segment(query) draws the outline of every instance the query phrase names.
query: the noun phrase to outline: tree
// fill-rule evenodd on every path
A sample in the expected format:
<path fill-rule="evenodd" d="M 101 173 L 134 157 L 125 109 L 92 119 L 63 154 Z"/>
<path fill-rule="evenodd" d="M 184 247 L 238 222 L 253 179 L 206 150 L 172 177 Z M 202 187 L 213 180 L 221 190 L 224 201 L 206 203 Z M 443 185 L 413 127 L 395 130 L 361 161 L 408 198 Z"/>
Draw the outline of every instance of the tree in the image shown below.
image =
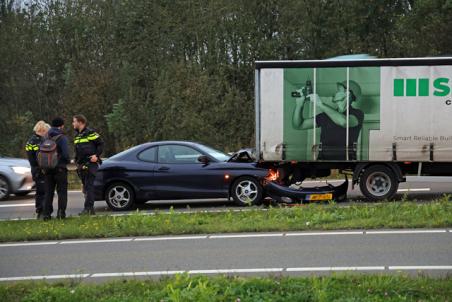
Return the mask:
<path fill-rule="evenodd" d="M 198 140 L 229 151 L 254 144 L 254 61 L 259 60 L 302 59 L 321 59 L 345 54 L 366 53 L 380 57 L 419 56 L 442 55 L 450 53 L 452 46 L 452 5 L 450 0 L 339 0 L 331 1 L 285 0 L 253 1 L 195 0 L 191 1 L 141 0 L 103 1 L 81 0 L 0 0 L 0 131 L 3 137 L 0 152 L 9 155 L 24 156 L 22 142 L 27 139 L 33 123 L 40 119 L 50 120 L 53 116 L 64 116 L 68 125 L 73 114 L 84 113 L 94 127 L 105 137 L 107 156 L 130 146 L 151 140 L 170 139 Z"/>

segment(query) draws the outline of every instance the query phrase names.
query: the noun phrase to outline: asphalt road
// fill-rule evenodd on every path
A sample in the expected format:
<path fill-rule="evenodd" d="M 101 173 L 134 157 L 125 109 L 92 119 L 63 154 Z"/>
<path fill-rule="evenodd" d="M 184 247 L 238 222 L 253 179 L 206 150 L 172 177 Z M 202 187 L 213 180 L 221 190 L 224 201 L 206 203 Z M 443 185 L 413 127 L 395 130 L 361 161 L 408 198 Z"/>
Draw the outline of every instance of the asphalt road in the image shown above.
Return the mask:
<path fill-rule="evenodd" d="M 49 242 L 0 244 L 0 281 L 11 281 L 37 279 L 81 278 L 90 281 L 121 277 L 157 277 L 183 272 L 194 274 L 292 274 L 300 275 L 323 274 L 340 271 L 351 271 L 363 273 L 393 273 L 402 272 L 410 274 L 422 273 L 434 276 L 442 276 L 452 273 L 452 231 L 444 228 L 434 230 L 414 230 L 321 232 L 228 234 L 166 237 L 150 237 L 86 240 L 53 241 Z"/>
<path fill-rule="evenodd" d="M 399 191 L 395 199 L 400 199 L 406 194 L 410 200 L 427 201 L 440 197 L 444 194 L 452 194 L 452 177 L 423 177 L 421 178 L 409 177 L 407 182 L 400 184 Z M 160 201 L 151 201 L 139 207 L 140 210 L 148 212 L 158 211 L 168 211 L 172 205 L 176 211 L 212 211 L 235 210 L 242 210 L 247 208 L 236 207 L 233 203 L 223 199 L 218 199 L 214 200 L 194 200 Z M 0 202 L 0 219 L 15 219 L 19 218 L 28 219 L 35 217 L 33 195 L 23 197 L 12 196 L 9 200 Z M 83 208 L 83 195 L 79 191 L 73 192 L 69 192 L 67 215 L 77 215 Z M 351 186 L 348 193 L 349 201 L 346 205 L 350 202 L 362 202 L 363 197 L 357 186 L 352 191 Z M 95 207 L 98 214 L 112 214 L 104 201 L 96 202 Z M 306 185 L 313 186 L 323 185 L 324 182 L 311 182 Z M 55 198 L 54 205 L 56 211 L 57 203 Z M 332 181 L 333 185 L 336 182 Z"/>
<path fill-rule="evenodd" d="M 410 178 L 408 182 L 400 184 L 399 191 L 395 199 L 400 199 L 406 197 L 411 201 L 424 202 L 440 197 L 445 194 L 452 194 L 452 178 L 437 178 L 422 179 Z M 168 211 L 173 206 L 175 211 L 219 211 L 232 210 L 236 211 L 250 209 L 235 206 L 232 202 L 224 199 L 213 199 L 209 200 L 182 200 L 160 201 L 151 201 L 139 207 L 141 211 L 152 212 L 156 210 L 163 211 Z M 35 217 L 34 208 L 34 197 L 32 195 L 23 197 L 12 196 L 9 200 L 0 202 L 0 220 L 9 219 L 30 219 Z M 70 191 L 67 212 L 68 215 L 77 215 L 83 208 L 83 195 L 78 191 Z M 352 202 L 363 202 L 363 198 L 361 193 L 356 186 L 352 191 L 351 186 L 348 193 L 349 202 L 343 204 L 346 205 Z M 112 214 L 103 200 L 95 204 L 97 214 Z M 312 186 L 322 185 L 326 182 L 311 182 L 307 185 Z M 57 203 L 55 198 L 54 205 L 56 211 Z"/>

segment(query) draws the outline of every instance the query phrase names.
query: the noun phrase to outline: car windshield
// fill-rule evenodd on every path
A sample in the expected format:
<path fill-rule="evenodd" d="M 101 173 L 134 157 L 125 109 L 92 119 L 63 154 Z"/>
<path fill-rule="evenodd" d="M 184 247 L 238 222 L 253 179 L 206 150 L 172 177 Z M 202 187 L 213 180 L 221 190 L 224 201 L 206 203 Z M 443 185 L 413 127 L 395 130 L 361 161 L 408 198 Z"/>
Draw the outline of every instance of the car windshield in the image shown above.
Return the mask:
<path fill-rule="evenodd" d="M 209 155 L 219 161 L 226 161 L 230 159 L 230 156 L 220 151 L 204 145 L 199 145 L 199 147 L 201 150 Z"/>

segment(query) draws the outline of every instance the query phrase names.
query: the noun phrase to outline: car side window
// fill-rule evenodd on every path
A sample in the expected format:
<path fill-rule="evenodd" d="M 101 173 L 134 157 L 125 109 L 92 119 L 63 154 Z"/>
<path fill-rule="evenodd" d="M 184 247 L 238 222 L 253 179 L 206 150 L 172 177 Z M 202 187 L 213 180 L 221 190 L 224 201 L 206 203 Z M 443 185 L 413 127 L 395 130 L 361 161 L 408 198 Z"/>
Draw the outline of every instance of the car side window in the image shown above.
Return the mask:
<path fill-rule="evenodd" d="M 138 159 L 148 162 L 156 162 L 157 148 L 158 147 L 152 147 L 143 151 L 138 154 Z"/>
<path fill-rule="evenodd" d="M 199 163 L 198 158 L 199 156 L 204 155 L 196 150 L 190 147 L 179 145 L 165 145 L 159 146 L 158 159 L 158 163 L 175 164 L 188 164 Z"/>

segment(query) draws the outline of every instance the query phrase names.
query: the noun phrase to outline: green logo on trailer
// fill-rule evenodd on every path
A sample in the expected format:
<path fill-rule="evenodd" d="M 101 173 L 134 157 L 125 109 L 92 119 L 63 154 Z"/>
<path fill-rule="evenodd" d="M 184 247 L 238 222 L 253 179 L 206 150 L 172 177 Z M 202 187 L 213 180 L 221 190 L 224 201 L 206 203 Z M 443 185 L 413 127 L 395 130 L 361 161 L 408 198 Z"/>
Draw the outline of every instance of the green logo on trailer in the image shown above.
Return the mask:
<path fill-rule="evenodd" d="M 394 79 L 394 88 L 393 92 L 395 97 L 425 97 L 430 96 L 430 92 L 431 88 L 433 88 L 433 95 L 440 97 L 448 96 L 451 91 L 448 78 L 438 78 L 433 81 L 433 87 L 431 87 L 429 78 L 421 78 L 417 79 L 413 78 L 407 79 Z"/>

